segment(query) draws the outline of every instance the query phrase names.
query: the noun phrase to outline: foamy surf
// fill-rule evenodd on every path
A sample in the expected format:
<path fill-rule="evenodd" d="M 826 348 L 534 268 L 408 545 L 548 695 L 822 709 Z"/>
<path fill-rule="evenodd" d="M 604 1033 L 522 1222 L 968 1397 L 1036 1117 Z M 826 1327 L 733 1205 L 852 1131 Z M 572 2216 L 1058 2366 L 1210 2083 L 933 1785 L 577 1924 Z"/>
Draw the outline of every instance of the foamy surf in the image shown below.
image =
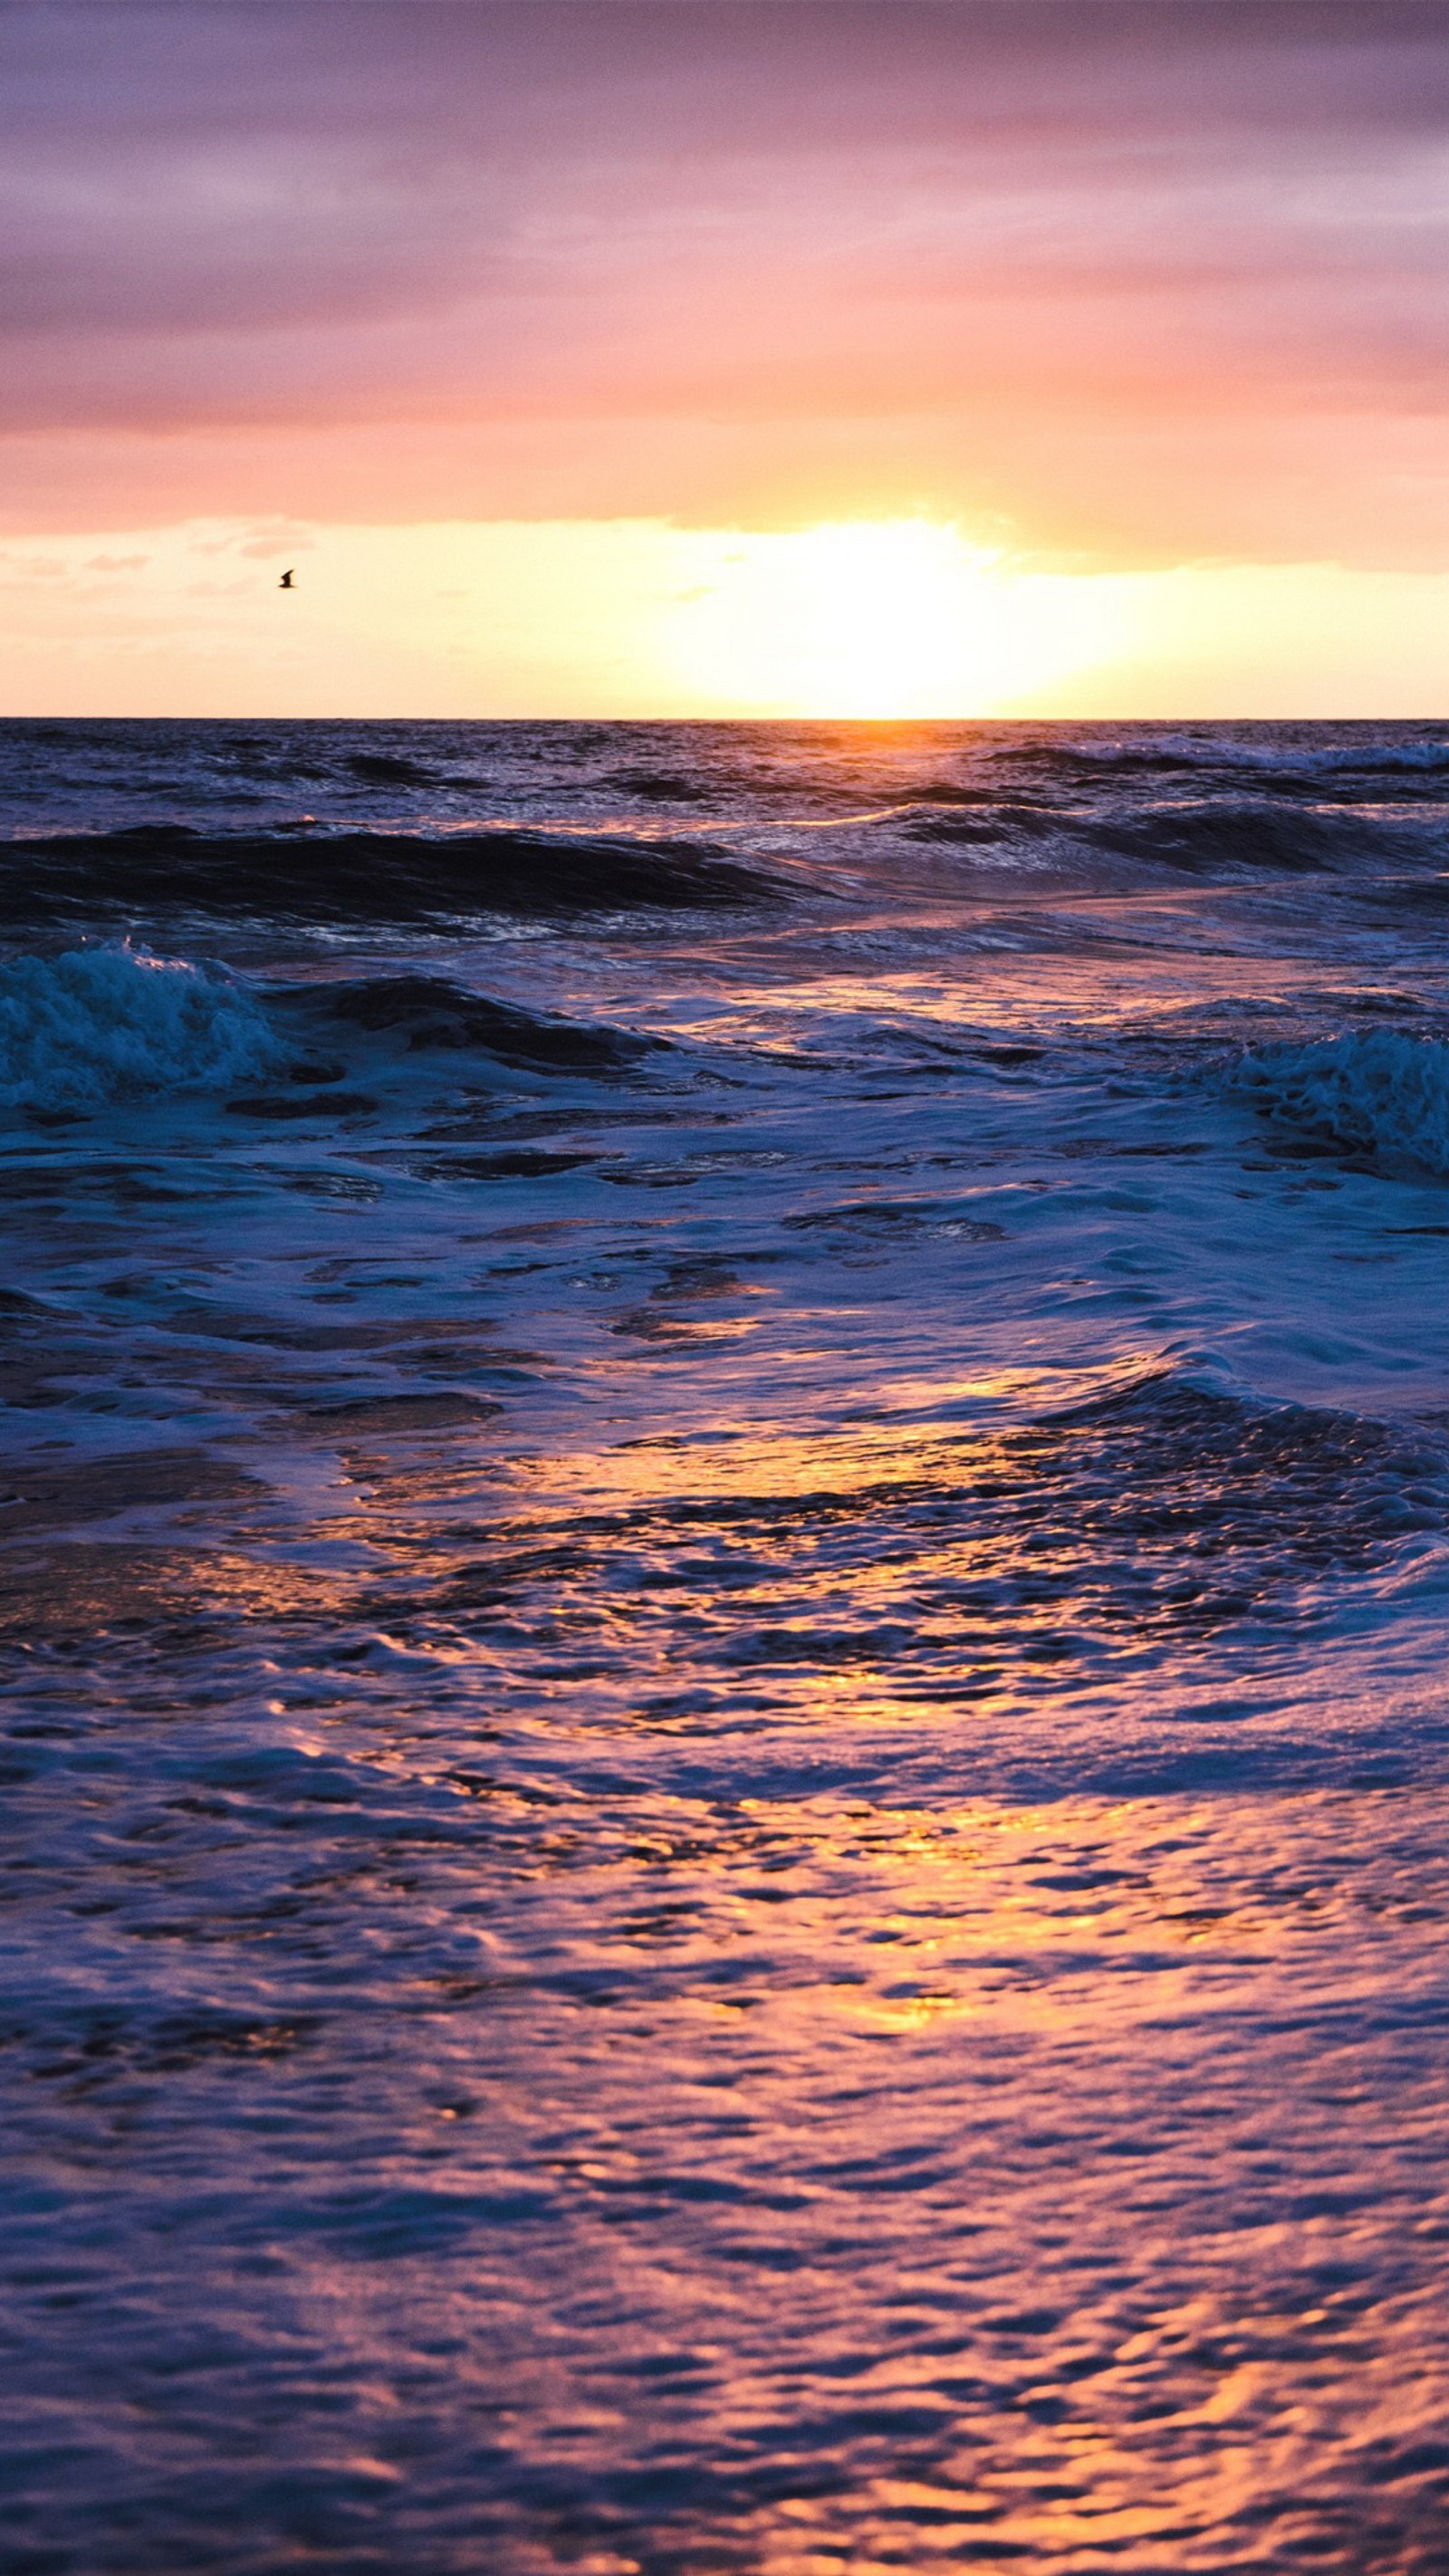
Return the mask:
<path fill-rule="evenodd" d="M 1449 1045 L 1435 1038 L 1383 1027 L 1300 1045 L 1266 1049 L 1247 1055 L 1235 1071 L 1234 1082 L 1268 1118 L 1308 1136 L 1323 1138 L 1349 1154 L 1411 1166 L 1436 1176 L 1449 1176 Z"/>
<path fill-rule="evenodd" d="M 84 1110 L 101 1108 L 118 1100 L 173 1090 L 205 1090 L 278 1068 L 284 1053 L 261 1005 L 231 978 L 181 959 L 159 957 L 129 946 L 79 949 L 51 957 L 21 956 L 0 964 L 0 1102 L 8 1106 Z"/>

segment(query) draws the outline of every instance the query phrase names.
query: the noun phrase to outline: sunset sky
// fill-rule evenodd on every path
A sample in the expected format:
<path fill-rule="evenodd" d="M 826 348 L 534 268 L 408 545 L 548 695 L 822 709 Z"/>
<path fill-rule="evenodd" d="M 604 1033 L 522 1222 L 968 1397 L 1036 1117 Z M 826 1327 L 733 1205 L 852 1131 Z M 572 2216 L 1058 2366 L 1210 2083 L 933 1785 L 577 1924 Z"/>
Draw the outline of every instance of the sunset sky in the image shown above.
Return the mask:
<path fill-rule="evenodd" d="M 14 714 L 1443 714 L 1449 706 L 1449 7 L 1436 0 L 956 0 L 662 0 L 114 5 L 15 5 L 0 20 L 0 706 Z"/>

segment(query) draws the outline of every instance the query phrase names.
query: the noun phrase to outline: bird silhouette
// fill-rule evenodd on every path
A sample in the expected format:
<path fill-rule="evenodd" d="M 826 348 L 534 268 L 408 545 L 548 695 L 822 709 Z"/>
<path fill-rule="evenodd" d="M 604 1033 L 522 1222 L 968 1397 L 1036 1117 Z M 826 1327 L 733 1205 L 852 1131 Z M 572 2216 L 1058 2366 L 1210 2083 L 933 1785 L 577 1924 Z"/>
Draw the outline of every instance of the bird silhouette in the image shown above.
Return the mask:
<path fill-rule="evenodd" d="M 290 568 L 283 571 L 280 577 L 279 587 L 285 590 L 291 589 L 294 585 L 294 568 Z"/>

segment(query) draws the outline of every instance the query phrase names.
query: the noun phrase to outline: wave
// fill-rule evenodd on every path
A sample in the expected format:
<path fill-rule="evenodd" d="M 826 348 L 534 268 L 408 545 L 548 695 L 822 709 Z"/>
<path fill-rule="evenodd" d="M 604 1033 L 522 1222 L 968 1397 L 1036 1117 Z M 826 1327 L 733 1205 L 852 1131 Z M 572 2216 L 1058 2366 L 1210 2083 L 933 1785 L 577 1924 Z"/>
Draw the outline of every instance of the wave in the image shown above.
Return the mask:
<path fill-rule="evenodd" d="M 1408 1164 L 1435 1175 L 1449 1176 L 1449 1044 L 1383 1027 L 1303 1045 L 1267 1048 L 1246 1056 L 1234 1070 L 1233 1082 L 1273 1121 L 1380 1163 Z"/>
<path fill-rule="evenodd" d="M 1449 779 L 1449 741 L 1412 735 L 1393 740 L 1376 729 L 1362 738 L 1335 738 L 1329 728 L 1313 733 L 1286 732 L 1279 741 L 1245 738 L 1228 727 L 1189 733 L 1113 741 L 1033 739 L 996 745 L 986 754 L 992 768 L 1035 778 L 1072 794 L 1160 779 L 1168 792 L 1177 779 L 1223 794 L 1332 805 L 1443 801 Z"/>
<path fill-rule="evenodd" d="M 1133 883 L 1187 877 L 1207 883 L 1240 883 L 1264 876 L 1363 879 L 1378 871 L 1443 865 L 1443 838 L 1356 812 L 1310 810 L 1239 798 L 1229 802 L 1183 801 L 1115 811 L 1040 802 L 976 802 L 972 810 L 927 808 L 924 798 L 898 829 L 902 841 L 976 853 L 969 865 L 1022 864 L 1094 883 L 1121 883 L 1126 869 Z"/>
<path fill-rule="evenodd" d="M 410 1051 L 477 1048 L 504 1063 L 533 1070 L 611 1072 L 665 1046 L 666 1042 L 599 1025 L 585 1025 L 538 1014 L 469 991 L 444 978 L 421 975 L 391 975 L 326 987 L 320 999 L 327 1015 L 373 1033 L 398 1034 Z M 318 997 L 309 990 L 306 999 L 314 1006 Z"/>
<path fill-rule="evenodd" d="M 769 878 L 706 844 L 487 828 L 433 835 L 385 830 L 325 832 L 305 818 L 258 833 L 199 833 L 181 824 L 152 823 L 112 832 L 15 839 L 0 848 L 0 918 L 51 923 L 103 908 L 132 912 L 187 911 L 315 924 L 424 921 L 496 913 L 527 917 L 647 907 L 714 907 L 741 903 L 774 891 Z"/>
<path fill-rule="evenodd" d="M 951 809 L 970 807 L 971 811 L 928 811 L 907 821 L 902 828 L 906 837 L 915 842 L 951 845 L 1003 845 L 1023 841 L 1063 840 L 1081 835 L 1074 819 L 1057 808 L 993 802 L 964 793 L 949 800 Z M 913 799 L 913 804 L 942 808 L 949 802 L 940 790 L 932 790 L 929 795 Z"/>
<path fill-rule="evenodd" d="M 698 804 L 710 800 L 710 785 L 676 771 L 648 771 L 626 770 L 610 773 L 607 783 L 637 798 L 662 803 Z"/>
<path fill-rule="evenodd" d="M 1282 874 L 1337 874 L 1388 855 L 1400 855 L 1401 845 L 1394 834 L 1367 826 L 1363 819 L 1281 809 L 1273 805 L 1246 802 L 1234 805 L 1205 805 L 1159 810 L 1119 823 L 1087 827 L 1083 836 L 1119 855 L 1163 864 L 1176 872 L 1207 877 L 1253 870 Z"/>
<path fill-rule="evenodd" d="M 12 1107 L 95 1109 L 119 1098 L 164 1090 L 210 1088 L 279 1068 L 283 1052 L 262 1007 L 242 988 L 200 966 L 120 947 L 74 951 L 50 958 L 24 957 L 0 965 L 0 1101 Z"/>
<path fill-rule="evenodd" d="M 1395 743 L 1379 740 L 1370 745 L 1349 745 L 1309 750 L 1298 755 L 1303 764 L 1328 775 L 1346 771 L 1358 774 L 1378 773 L 1441 776 L 1449 772 L 1449 741 L 1414 738 Z"/>

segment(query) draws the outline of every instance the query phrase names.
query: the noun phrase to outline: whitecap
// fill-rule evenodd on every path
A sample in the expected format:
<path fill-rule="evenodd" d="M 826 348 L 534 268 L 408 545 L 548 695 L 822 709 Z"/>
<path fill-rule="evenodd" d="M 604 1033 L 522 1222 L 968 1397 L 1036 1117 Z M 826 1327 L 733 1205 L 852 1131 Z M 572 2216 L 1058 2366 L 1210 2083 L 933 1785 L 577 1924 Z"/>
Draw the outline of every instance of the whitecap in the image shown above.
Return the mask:
<path fill-rule="evenodd" d="M 165 959 L 122 945 L 11 959 L 0 966 L 0 1101 L 10 1106 L 96 1108 L 123 1097 L 163 1090 L 211 1088 L 277 1068 L 283 1051 L 260 1004 L 232 979 L 182 959 Z"/>
<path fill-rule="evenodd" d="M 1261 1110 L 1285 1124 L 1328 1139 L 1344 1149 L 1383 1160 L 1408 1162 L 1437 1175 L 1449 1175 L 1449 1044 L 1390 1028 L 1378 1028 L 1303 1045 L 1268 1048 L 1245 1056 L 1235 1070 L 1234 1087 L 1247 1091 Z"/>

